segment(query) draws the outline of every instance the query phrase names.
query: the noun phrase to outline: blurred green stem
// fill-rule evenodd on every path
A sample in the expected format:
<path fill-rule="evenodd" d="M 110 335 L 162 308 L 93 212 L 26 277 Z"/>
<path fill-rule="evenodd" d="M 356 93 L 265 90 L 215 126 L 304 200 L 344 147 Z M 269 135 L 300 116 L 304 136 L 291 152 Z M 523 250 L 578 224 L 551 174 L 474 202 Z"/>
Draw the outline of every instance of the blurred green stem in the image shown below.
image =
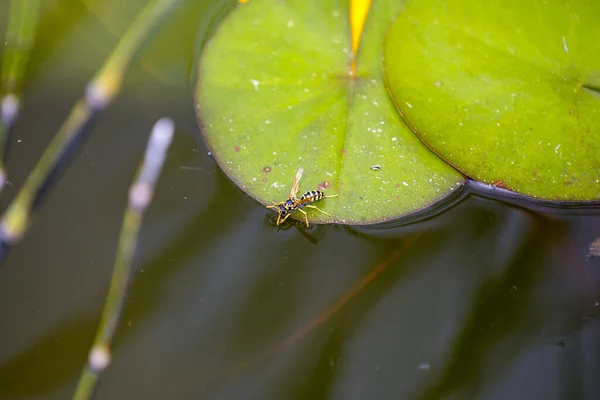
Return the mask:
<path fill-rule="evenodd" d="M 102 372 L 109 365 L 111 356 L 110 346 L 122 314 L 124 304 L 134 270 L 133 258 L 144 211 L 150 203 L 153 195 L 154 188 L 162 167 L 166 152 L 171 142 L 174 129 L 174 122 L 164 117 L 156 123 L 152 132 L 141 169 L 129 192 L 129 206 L 125 213 L 113 274 L 101 321 L 91 350 L 89 354 L 88 363 L 81 376 L 74 398 L 78 400 L 91 399 Z"/>
<path fill-rule="evenodd" d="M 123 78 L 142 43 L 149 33 L 161 20 L 180 0 L 155 0 L 147 5 L 138 16 L 122 38 L 105 64 L 88 85 L 84 98 L 77 102 L 69 115 L 27 179 L 23 187 L 0 220 L 0 249 L 5 249 L 19 241 L 29 226 L 31 215 L 54 178 L 56 178 L 59 167 L 67 161 L 75 145 L 87 130 L 85 128 L 95 114 L 108 105 L 120 90 Z M 0 259 L 4 256 L 2 251 Z"/>
<path fill-rule="evenodd" d="M 0 107 L 0 192 L 6 181 L 6 172 L 4 164 L 10 128 L 14 123 L 18 115 L 23 79 L 35 37 L 40 7 L 40 0 L 11 0 L 10 5 L 8 22 L 3 55 L 2 68 L 0 78 L 0 90 L 1 94 Z"/>

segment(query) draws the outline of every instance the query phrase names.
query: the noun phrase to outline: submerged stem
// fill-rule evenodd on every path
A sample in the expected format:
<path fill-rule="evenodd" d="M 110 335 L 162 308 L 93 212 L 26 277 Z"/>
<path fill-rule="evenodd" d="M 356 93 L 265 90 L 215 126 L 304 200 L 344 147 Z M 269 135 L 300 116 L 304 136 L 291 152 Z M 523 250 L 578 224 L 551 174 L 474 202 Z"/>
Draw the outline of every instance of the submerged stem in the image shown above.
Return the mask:
<path fill-rule="evenodd" d="M 0 220 L 0 262 L 4 257 L 5 251 L 12 245 L 19 241 L 29 226 L 31 215 L 40 203 L 49 187 L 75 152 L 75 149 L 89 130 L 85 129 L 95 115 L 109 104 L 120 90 L 123 78 L 142 43 L 152 29 L 180 0 L 155 0 L 147 5 L 136 18 L 104 65 L 88 85 L 84 98 L 78 101 L 52 141 L 45 151 L 16 197 Z"/>
<path fill-rule="evenodd" d="M 0 192 L 6 181 L 6 172 L 4 164 L 9 140 L 9 131 L 18 117 L 23 79 L 35 37 L 39 14 L 40 0 L 11 0 L 9 14 L 0 79 L 0 91 L 1 95 L 0 104 Z"/>
<path fill-rule="evenodd" d="M 135 181 L 129 192 L 129 204 L 124 217 L 113 274 L 101 321 L 91 350 L 88 359 L 88 363 L 81 376 L 74 398 L 78 400 L 91 399 L 103 370 L 110 364 L 111 353 L 110 349 L 112 341 L 122 314 L 124 304 L 134 271 L 133 259 L 136 247 L 138 233 L 141 225 L 143 214 L 152 199 L 154 188 L 163 164 L 166 152 L 171 142 L 174 130 L 174 123 L 169 119 L 163 118 L 155 124 L 147 147 L 143 163 Z"/>

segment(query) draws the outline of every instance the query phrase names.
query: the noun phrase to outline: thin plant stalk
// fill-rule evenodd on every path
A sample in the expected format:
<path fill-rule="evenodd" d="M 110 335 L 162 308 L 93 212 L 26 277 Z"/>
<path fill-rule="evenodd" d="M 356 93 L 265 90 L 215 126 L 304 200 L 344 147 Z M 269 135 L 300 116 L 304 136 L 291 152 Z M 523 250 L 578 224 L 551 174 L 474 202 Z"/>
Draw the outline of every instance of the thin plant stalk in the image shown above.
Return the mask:
<path fill-rule="evenodd" d="M 5 185 L 7 173 L 4 165 L 9 139 L 9 132 L 18 116 L 20 105 L 22 86 L 26 68 L 28 63 L 38 24 L 40 5 L 40 0 L 11 0 L 3 55 L 2 68 L 0 75 L 0 91 L 1 95 L 0 106 L 0 192 Z"/>
<path fill-rule="evenodd" d="M 7 249 L 19 241 L 28 228 L 32 214 L 40 203 L 51 184 L 58 176 L 64 165 L 73 157 L 76 148 L 90 129 L 86 129 L 94 116 L 111 102 L 120 90 L 123 78 L 136 54 L 149 33 L 180 0 L 155 0 L 147 5 L 137 17 L 106 62 L 88 85 L 84 97 L 75 104 L 71 112 L 50 144 L 46 149 L 16 197 L 0 220 L 0 261 L 2 261 Z"/>
<path fill-rule="evenodd" d="M 135 181 L 129 192 L 129 204 L 124 217 L 115 264 L 110 286 L 101 321 L 92 347 L 88 359 L 88 363 L 82 374 L 74 396 L 74 400 L 86 400 L 92 398 L 102 373 L 110 363 L 111 355 L 111 344 L 122 315 L 123 308 L 134 271 L 133 259 L 136 247 L 138 234 L 141 224 L 144 212 L 152 199 L 155 185 L 161 170 L 165 157 L 166 152 L 172 140 L 174 125 L 170 119 L 163 118 L 155 124 L 147 147 L 143 163 Z"/>

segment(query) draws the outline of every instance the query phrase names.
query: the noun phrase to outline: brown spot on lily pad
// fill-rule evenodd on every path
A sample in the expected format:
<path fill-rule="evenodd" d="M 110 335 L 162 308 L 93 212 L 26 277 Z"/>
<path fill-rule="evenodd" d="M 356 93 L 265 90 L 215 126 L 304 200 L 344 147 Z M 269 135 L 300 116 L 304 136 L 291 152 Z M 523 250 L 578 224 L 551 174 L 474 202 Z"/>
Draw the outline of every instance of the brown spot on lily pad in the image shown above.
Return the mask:
<path fill-rule="evenodd" d="M 328 181 L 324 181 L 322 182 L 318 185 L 318 189 L 320 190 L 327 189 L 329 187 L 329 183 Z"/>
<path fill-rule="evenodd" d="M 240 147 L 239 146 L 235 146 L 235 151 L 237 154 L 240 150 Z"/>
<path fill-rule="evenodd" d="M 267 166 L 265 167 L 264 167 L 263 171 L 267 173 L 269 173 L 271 171 L 271 167 Z"/>

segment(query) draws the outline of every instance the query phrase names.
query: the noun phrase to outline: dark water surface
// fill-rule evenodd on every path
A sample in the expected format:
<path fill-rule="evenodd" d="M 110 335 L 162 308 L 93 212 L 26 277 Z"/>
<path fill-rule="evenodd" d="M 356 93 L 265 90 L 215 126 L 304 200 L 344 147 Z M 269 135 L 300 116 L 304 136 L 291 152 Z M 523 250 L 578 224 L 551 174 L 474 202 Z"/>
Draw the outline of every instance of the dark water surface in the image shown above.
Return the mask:
<path fill-rule="evenodd" d="M 600 235 L 600 215 L 598 207 L 566 210 L 509 204 L 469 188 L 461 201 L 426 220 L 411 224 L 390 223 L 371 227 L 317 226 L 308 230 L 297 225 L 277 231 L 266 210 L 230 182 L 211 159 L 195 122 L 191 84 L 195 46 L 231 1 L 217 2 L 192 2 L 178 11 L 158 33 L 128 75 L 121 95 L 99 118 L 81 152 L 47 200 L 21 244 L 12 250 L 0 274 L 0 399 L 70 399 L 97 327 L 111 274 L 128 189 L 153 122 L 165 115 L 175 118 L 178 130 L 154 199 L 143 226 L 137 261 L 139 265 L 115 345 L 113 361 L 103 378 L 96 398 L 100 399 L 600 399 L 600 260 L 586 261 L 588 244 Z M 9 162 L 9 185 L 1 196 L 5 208 L 97 68 L 102 64 L 143 2 L 50 1 L 28 75 L 23 114 L 17 128 Z M 6 23 L 7 3 L 0 6 L 2 32 Z"/>

